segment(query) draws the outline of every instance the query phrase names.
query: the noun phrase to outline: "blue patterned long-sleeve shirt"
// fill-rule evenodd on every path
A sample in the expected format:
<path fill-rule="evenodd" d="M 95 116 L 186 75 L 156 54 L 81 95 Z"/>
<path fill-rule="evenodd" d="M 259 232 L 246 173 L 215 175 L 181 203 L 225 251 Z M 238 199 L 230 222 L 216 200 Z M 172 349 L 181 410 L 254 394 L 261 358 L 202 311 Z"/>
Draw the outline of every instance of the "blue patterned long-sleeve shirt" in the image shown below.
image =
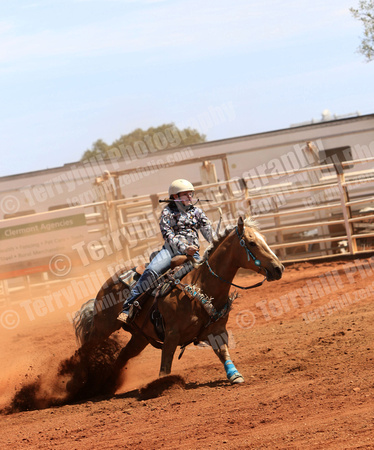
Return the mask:
<path fill-rule="evenodd" d="M 202 233 L 203 237 L 209 242 L 212 242 L 213 236 L 212 228 L 209 220 L 203 211 L 197 207 L 191 206 L 185 210 L 180 210 L 172 202 L 170 205 L 164 208 L 161 214 L 160 227 L 162 235 L 166 243 L 173 247 L 177 248 L 180 253 L 185 254 L 188 246 L 194 245 L 199 247 L 198 229 Z"/>

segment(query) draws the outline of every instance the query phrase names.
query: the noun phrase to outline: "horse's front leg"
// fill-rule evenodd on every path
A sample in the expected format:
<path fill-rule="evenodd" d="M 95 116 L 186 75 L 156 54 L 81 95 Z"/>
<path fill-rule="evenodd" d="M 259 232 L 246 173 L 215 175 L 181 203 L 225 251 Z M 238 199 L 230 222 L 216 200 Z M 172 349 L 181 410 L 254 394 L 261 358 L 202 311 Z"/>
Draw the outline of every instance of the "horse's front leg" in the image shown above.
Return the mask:
<path fill-rule="evenodd" d="M 180 336 L 178 330 L 166 330 L 165 334 L 165 338 L 162 350 L 161 365 L 159 375 L 160 377 L 171 374 L 171 368 L 174 355 L 176 349 L 179 343 Z"/>
<path fill-rule="evenodd" d="M 229 353 L 227 344 L 228 340 L 228 335 L 226 330 L 221 333 L 213 340 L 209 339 L 211 345 L 214 351 L 224 366 L 228 380 L 233 384 L 239 383 L 243 383 L 244 379 L 237 369 L 232 361 Z"/>

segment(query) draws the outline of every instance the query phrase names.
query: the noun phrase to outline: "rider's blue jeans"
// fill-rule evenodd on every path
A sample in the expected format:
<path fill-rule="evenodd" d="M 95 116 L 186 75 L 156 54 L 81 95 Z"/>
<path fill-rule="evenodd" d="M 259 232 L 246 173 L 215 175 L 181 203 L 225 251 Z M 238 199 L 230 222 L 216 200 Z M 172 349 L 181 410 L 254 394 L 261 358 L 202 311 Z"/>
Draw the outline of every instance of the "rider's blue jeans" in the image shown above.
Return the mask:
<path fill-rule="evenodd" d="M 125 302 L 123 309 L 125 311 L 127 311 L 129 307 L 134 301 L 138 297 L 144 292 L 151 287 L 154 287 L 158 278 L 170 268 L 171 260 L 173 256 L 182 254 L 174 248 L 165 245 L 157 254 L 151 261 L 142 275 L 134 287 L 131 291 L 131 295 Z M 199 260 L 200 256 L 197 251 L 194 255 L 195 259 Z"/>
<path fill-rule="evenodd" d="M 169 249 L 163 247 L 157 254 L 150 262 L 146 270 L 152 271 L 157 274 L 160 275 L 166 271 L 170 266 L 172 257 L 181 253 L 177 252 L 173 252 L 173 250 Z"/>

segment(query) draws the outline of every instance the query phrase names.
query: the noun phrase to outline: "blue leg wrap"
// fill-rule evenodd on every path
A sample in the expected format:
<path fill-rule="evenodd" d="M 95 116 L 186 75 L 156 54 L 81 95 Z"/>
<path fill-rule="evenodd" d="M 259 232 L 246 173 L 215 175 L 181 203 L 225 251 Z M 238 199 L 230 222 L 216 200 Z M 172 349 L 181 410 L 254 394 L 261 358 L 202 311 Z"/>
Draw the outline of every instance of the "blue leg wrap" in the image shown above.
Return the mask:
<path fill-rule="evenodd" d="M 228 379 L 230 379 L 234 374 L 239 373 L 236 368 L 232 361 L 230 360 L 226 360 L 224 364 L 224 366 L 227 376 Z"/>

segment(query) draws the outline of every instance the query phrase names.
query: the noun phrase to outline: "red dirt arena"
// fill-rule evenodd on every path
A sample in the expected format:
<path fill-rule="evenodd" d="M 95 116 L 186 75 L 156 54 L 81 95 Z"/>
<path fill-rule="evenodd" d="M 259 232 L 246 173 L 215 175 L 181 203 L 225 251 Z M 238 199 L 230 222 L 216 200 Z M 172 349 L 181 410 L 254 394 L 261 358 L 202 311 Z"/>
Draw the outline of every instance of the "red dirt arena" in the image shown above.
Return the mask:
<path fill-rule="evenodd" d="M 130 336 L 121 330 L 89 361 L 80 360 L 72 326 L 64 311 L 55 312 L 38 321 L 24 321 L 14 330 L 1 330 L 1 419 L 0 448 L 77 449 L 156 448 L 175 449 L 240 449 L 329 449 L 374 448 L 374 257 L 366 257 L 287 265 L 282 279 L 252 290 L 240 292 L 229 318 L 230 352 L 235 365 L 245 378 L 245 384 L 231 386 L 226 379 L 224 368 L 210 347 L 189 346 L 180 360 L 175 357 L 171 376 L 158 379 L 161 352 L 150 346 L 126 367 L 122 387 L 112 398 L 88 389 L 85 395 L 67 398 L 65 387 L 73 372 L 90 370 L 98 380 Z M 239 273 L 235 282 L 243 285 L 252 283 L 259 276 Z"/>

